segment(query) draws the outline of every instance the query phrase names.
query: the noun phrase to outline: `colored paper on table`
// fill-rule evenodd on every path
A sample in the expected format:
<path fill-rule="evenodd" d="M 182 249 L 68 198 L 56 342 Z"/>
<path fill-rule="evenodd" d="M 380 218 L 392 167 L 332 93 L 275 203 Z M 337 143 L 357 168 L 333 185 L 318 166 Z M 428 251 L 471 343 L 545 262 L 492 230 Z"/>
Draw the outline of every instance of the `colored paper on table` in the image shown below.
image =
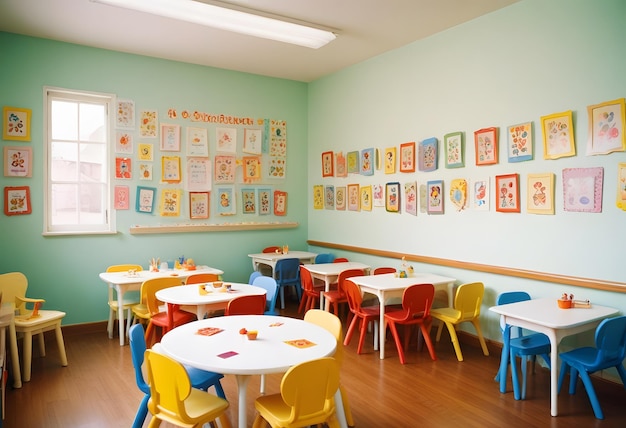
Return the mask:
<path fill-rule="evenodd" d="M 298 348 L 306 348 L 314 346 L 316 346 L 316 344 L 306 339 L 296 339 L 298 340 L 293 340 L 285 341 L 285 343 Z"/>
<path fill-rule="evenodd" d="M 200 328 L 196 333 L 200 335 L 211 336 L 215 334 L 219 333 L 223 331 L 223 329 L 212 327 L 208 327 L 204 328 Z"/>
<path fill-rule="evenodd" d="M 285 323 L 281 322 L 275 322 L 271 324 L 270 323 L 269 327 L 276 327 L 281 326 Z"/>
<path fill-rule="evenodd" d="M 219 354 L 218 353 L 218 357 L 225 359 L 228 358 L 238 355 L 238 353 L 234 351 L 230 351 Z"/>

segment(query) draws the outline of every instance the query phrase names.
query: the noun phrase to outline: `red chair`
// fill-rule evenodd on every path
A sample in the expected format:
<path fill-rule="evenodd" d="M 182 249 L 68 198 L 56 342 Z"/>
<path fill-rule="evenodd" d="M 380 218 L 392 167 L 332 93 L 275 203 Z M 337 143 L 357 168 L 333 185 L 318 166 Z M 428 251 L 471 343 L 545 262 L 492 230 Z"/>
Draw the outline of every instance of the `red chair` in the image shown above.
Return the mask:
<path fill-rule="evenodd" d="M 311 275 L 310 271 L 301 265 L 300 268 L 300 278 L 302 289 L 302 295 L 298 311 L 300 313 L 305 312 L 316 307 L 316 302 L 318 302 L 321 294 L 324 290 L 324 286 L 316 286 Z"/>
<path fill-rule="evenodd" d="M 380 310 L 379 305 L 362 307 L 363 300 L 360 288 L 353 282 L 348 279 L 343 282 L 343 286 L 347 297 L 348 303 L 352 317 L 352 320 L 349 325 L 344 341 L 345 346 L 349 345 L 356 326 L 360 322 L 360 335 L 357 350 L 357 354 L 361 353 L 362 348 L 364 341 L 367 328 L 370 322 L 374 322 L 374 328 L 375 342 L 377 342 L 377 324 L 380 314 Z"/>
<path fill-rule="evenodd" d="M 146 304 L 150 317 L 145 335 L 146 342 L 150 348 L 156 342 L 160 342 L 160 336 L 154 338 L 155 332 L 155 327 L 159 327 L 161 331 L 161 336 L 176 327 L 195 320 L 197 315 L 180 309 L 179 305 L 171 304 L 167 304 L 167 310 L 162 310 L 164 303 L 158 300 L 155 295 L 157 291 L 170 287 L 182 285 L 182 279 L 175 277 L 162 277 L 149 279 L 144 281 L 141 287 L 141 295 L 145 297 Z"/>
<path fill-rule="evenodd" d="M 282 248 L 277 246 L 269 246 L 271 247 L 267 247 L 262 250 L 262 253 L 275 253 L 282 250 Z"/>
<path fill-rule="evenodd" d="M 392 267 L 379 267 L 374 269 L 373 274 L 376 275 L 381 274 L 396 273 L 396 269 Z"/>
<path fill-rule="evenodd" d="M 437 360 L 429 332 L 432 321 L 430 314 L 430 310 L 434 297 L 434 286 L 431 284 L 417 284 L 409 287 L 404 291 L 402 301 L 402 309 L 384 313 L 385 323 L 390 329 L 395 341 L 401 364 L 405 364 L 404 350 L 397 331 L 397 325 L 405 325 L 404 349 L 408 346 L 410 335 L 410 326 L 414 325 L 418 325 L 420 329 L 421 335 L 427 346 L 432 360 Z M 420 341 L 418 338 L 418 348 Z"/>
<path fill-rule="evenodd" d="M 348 262 L 350 261 L 346 258 L 338 257 L 340 258 L 335 258 L 333 261 L 333 263 L 341 263 Z"/>
<path fill-rule="evenodd" d="M 328 291 L 323 293 L 325 301 L 325 310 L 329 312 L 331 305 L 334 309 L 334 314 L 338 316 L 339 309 L 339 305 L 343 303 L 348 303 L 347 297 L 345 292 L 343 283 L 344 283 L 346 278 L 357 276 L 363 276 L 365 272 L 361 269 L 350 269 L 343 271 L 339 274 L 337 284 L 337 289 Z"/>
<path fill-rule="evenodd" d="M 266 294 L 260 295 L 249 295 L 236 297 L 229 302 L 225 312 L 225 316 L 234 315 L 264 315 L 266 306 Z"/>

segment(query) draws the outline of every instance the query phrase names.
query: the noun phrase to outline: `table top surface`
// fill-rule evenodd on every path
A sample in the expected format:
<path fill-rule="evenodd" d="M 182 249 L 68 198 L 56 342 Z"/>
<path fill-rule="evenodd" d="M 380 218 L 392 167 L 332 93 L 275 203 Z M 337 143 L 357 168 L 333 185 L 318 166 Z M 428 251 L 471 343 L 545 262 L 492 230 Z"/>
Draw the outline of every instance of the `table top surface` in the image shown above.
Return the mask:
<path fill-rule="evenodd" d="M 400 278 L 395 275 L 397 274 L 389 273 L 391 274 L 370 275 L 360 276 L 348 278 L 359 286 L 361 286 L 379 290 L 388 290 L 403 289 L 415 284 L 430 283 L 435 284 L 447 284 L 455 282 L 457 279 L 428 273 L 415 273 L 406 278 Z"/>
<path fill-rule="evenodd" d="M 260 253 L 248 254 L 248 256 L 254 259 L 269 260 L 276 260 L 288 258 L 309 259 L 315 258 L 318 254 L 309 252 L 302 251 L 290 251 L 287 253 Z"/>
<path fill-rule="evenodd" d="M 157 272 L 151 272 L 147 270 L 143 270 L 135 273 L 134 275 L 127 272 L 104 272 L 99 274 L 99 277 L 105 282 L 118 285 L 141 283 L 148 279 L 172 276 L 175 277 L 179 277 L 184 279 L 192 275 L 200 273 L 204 273 L 220 275 L 224 273 L 222 270 L 206 266 L 199 266 L 194 270 L 175 269 L 169 270 L 161 270 Z"/>
<path fill-rule="evenodd" d="M 302 265 L 306 268 L 312 273 L 323 275 L 338 275 L 342 272 L 346 270 L 353 269 L 370 269 L 371 266 L 358 262 L 341 262 L 337 263 L 330 263 L 308 264 Z"/>
<path fill-rule="evenodd" d="M 185 324 L 174 329 L 164 335 L 161 341 L 161 347 L 165 353 L 180 362 L 198 368 L 225 374 L 248 375 L 272 373 L 284 373 L 292 366 L 302 362 L 333 355 L 337 344 L 335 337 L 328 331 L 314 324 L 293 318 L 279 316 L 259 315 L 243 315 L 241 316 L 226 316 L 210 318 Z M 242 328 L 258 331 L 257 340 L 249 340 L 245 334 L 239 334 Z M 222 330 L 212 335 L 203 335 L 198 332 L 205 328 L 213 328 Z"/>
<path fill-rule="evenodd" d="M 551 328 L 558 329 L 569 328 L 573 327 L 617 314 L 619 310 L 614 308 L 596 305 L 592 304 L 590 308 L 578 308 L 562 309 L 558 307 L 557 298 L 540 298 L 525 301 L 490 307 L 489 310 L 498 314 L 522 320 Z"/>
<path fill-rule="evenodd" d="M 231 284 L 231 290 L 227 292 L 226 288 L 214 288 L 212 283 L 196 284 L 184 285 L 166 288 L 156 292 L 156 298 L 163 302 L 181 305 L 200 305 L 226 302 L 243 295 L 262 295 L 267 293 L 263 288 L 241 283 L 222 282 L 225 284 Z M 202 285 L 208 294 L 201 294 L 199 289 Z"/>

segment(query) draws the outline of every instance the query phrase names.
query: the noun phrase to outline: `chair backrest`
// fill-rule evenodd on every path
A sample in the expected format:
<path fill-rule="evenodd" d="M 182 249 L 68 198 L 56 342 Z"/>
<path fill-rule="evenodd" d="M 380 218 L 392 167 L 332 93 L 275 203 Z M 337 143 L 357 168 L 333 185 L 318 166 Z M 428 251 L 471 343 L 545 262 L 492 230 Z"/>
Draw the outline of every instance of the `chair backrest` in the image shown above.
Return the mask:
<path fill-rule="evenodd" d="M 275 313 L 275 307 L 276 303 L 278 286 L 276 281 L 274 278 L 260 275 L 253 281 L 252 285 L 262 288 L 266 290 L 265 298 L 266 300 L 266 304 L 265 311 L 269 314 Z"/>
<path fill-rule="evenodd" d="M 315 258 L 315 262 L 316 264 L 327 263 L 331 263 L 334 261 L 335 257 L 333 254 L 329 253 L 320 253 L 322 254 L 318 254 Z"/>
<path fill-rule="evenodd" d="M 524 301 L 531 300 L 531 296 L 527 292 L 521 291 L 514 291 L 510 292 L 505 292 L 498 295 L 496 302 L 497 305 L 501 305 L 519 302 Z M 502 332 L 504 333 L 507 326 L 504 321 L 503 317 L 501 317 L 500 322 L 500 327 Z M 512 332 L 518 337 L 522 335 L 522 330 L 520 327 L 516 327 Z M 512 333 L 510 337 L 514 337 Z"/>
<path fill-rule="evenodd" d="M 333 263 L 343 263 L 348 262 L 350 261 L 346 258 L 342 257 L 338 257 L 333 260 Z"/>
<path fill-rule="evenodd" d="M 357 314 L 360 312 L 363 299 L 360 289 L 357 284 L 352 281 L 348 279 L 343 282 L 343 288 L 347 298 L 350 310 L 353 314 Z"/>
<path fill-rule="evenodd" d="M 189 285 L 194 284 L 199 284 L 217 281 L 219 280 L 219 276 L 217 274 L 203 273 L 197 273 L 191 275 L 186 279 L 185 284 Z"/>
<path fill-rule="evenodd" d="M 291 367 L 284 375 L 281 382 L 281 395 L 285 404 L 291 407 L 291 415 L 288 426 L 296 426 L 311 425 L 307 421 L 323 420 L 325 415 L 330 416 L 335 410 L 334 395 L 339 386 L 339 366 L 334 358 L 326 357 L 321 359 L 311 360 Z"/>
<path fill-rule="evenodd" d="M 602 321 L 596 329 L 595 337 L 595 341 L 598 352 L 595 364 L 597 370 L 617 365 L 622 363 L 626 356 L 626 316 L 618 316 L 620 317 L 609 318 Z"/>
<path fill-rule="evenodd" d="M 337 282 L 338 286 L 338 290 L 343 291 L 344 289 L 344 283 L 347 278 L 358 276 L 362 276 L 365 274 L 364 273 L 363 269 L 349 269 L 343 271 L 339 274 Z"/>
<path fill-rule="evenodd" d="M 302 288 L 305 290 L 311 291 L 314 290 L 314 284 L 313 279 L 309 270 L 305 267 L 301 265 L 300 266 L 300 277 Z"/>
<path fill-rule="evenodd" d="M 309 309 L 304 316 L 304 321 L 317 325 L 323 328 L 332 334 L 337 339 L 337 345 L 335 353 L 333 356 L 340 366 L 343 361 L 343 336 L 342 323 L 339 317 L 330 312 L 318 309 Z"/>
<path fill-rule="evenodd" d="M 298 258 L 285 258 L 277 261 L 274 271 L 275 273 L 275 277 L 279 285 L 293 285 L 298 284 L 300 279 L 299 274 L 299 270 L 300 262 Z"/>
<path fill-rule="evenodd" d="M 473 283 L 467 283 L 459 286 L 456 293 L 454 303 L 454 308 L 461 312 L 459 321 L 470 320 L 479 316 L 480 314 L 481 305 L 484 294 L 484 284 L 481 282 L 477 282 Z"/>
<path fill-rule="evenodd" d="M 406 311 L 407 320 L 414 318 L 428 318 L 430 315 L 430 310 L 433 302 L 435 290 L 433 284 L 417 284 L 410 286 L 403 292 L 402 303 L 403 310 Z"/>
<path fill-rule="evenodd" d="M 263 253 L 276 253 L 276 252 L 281 250 L 281 248 L 277 246 L 269 246 L 271 247 L 267 247 L 262 250 Z"/>
<path fill-rule="evenodd" d="M 151 398 L 148 404 L 152 415 L 163 414 L 188 423 L 191 422 L 186 410 L 184 402 L 189 396 L 191 392 L 191 383 L 187 373 L 181 364 L 167 356 L 150 350 L 146 350 L 145 355 Z"/>
<path fill-rule="evenodd" d="M 2 295 L 2 301 L 14 303 L 16 308 L 20 314 L 24 313 L 26 310 L 25 304 L 23 300 L 16 300 L 17 297 L 21 299 L 25 297 L 28 286 L 28 281 L 25 275 L 20 272 L 11 272 L 0 275 L 0 292 Z"/>
<path fill-rule="evenodd" d="M 127 272 L 130 270 L 134 270 L 137 272 L 144 270 L 142 266 L 137 264 L 119 264 L 117 265 L 112 265 L 107 267 L 106 272 Z"/>
<path fill-rule="evenodd" d="M 379 267 L 374 269 L 373 274 L 376 275 L 381 274 L 396 273 L 396 269 L 392 267 Z"/>
<path fill-rule="evenodd" d="M 146 345 L 143 326 L 140 324 L 134 324 L 129 331 L 129 342 L 132 360 L 135 371 L 136 382 L 139 389 L 146 394 L 150 394 L 150 389 L 145 380 L 144 375 L 142 370 L 144 361 L 144 357 L 147 346 Z"/>
<path fill-rule="evenodd" d="M 254 280 L 258 277 L 262 276 L 262 273 L 258 271 L 253 271 L 250 275 L 249 277 L 248 284 L 251 285 L 253 284 Z"/>
<path fill-rule="evenodd" d="M 146 305 L 151 316 L 153 316 L 160 312 L 160 306 L 164 304 L 156 298 L 156 292 L 162 289 L 182 285 L 183 283 L 179 277 L 162 277 L 160 278 L 153 278 L 143 281 L 141 288 L 141 299 Z"/>
<path fill-rule="evenodd" d="M 265 294 L 262 295 L 252 295 L 240 296 L 230 300 L 226 309 L 225 314 L 226 316 L 233 315 L 264 315 L 266 304 L 266 299 Z"/>

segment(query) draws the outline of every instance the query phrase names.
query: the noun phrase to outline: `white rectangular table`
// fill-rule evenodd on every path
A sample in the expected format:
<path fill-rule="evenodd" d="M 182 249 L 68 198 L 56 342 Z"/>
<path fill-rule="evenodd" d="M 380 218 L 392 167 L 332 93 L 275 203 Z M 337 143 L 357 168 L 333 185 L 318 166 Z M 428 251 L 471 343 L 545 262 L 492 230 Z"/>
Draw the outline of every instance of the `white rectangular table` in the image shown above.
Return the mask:
<path fill-rule="evenodd" d="M 384 322 L 385 306 L 385 301 L 390 298 L 395 297 L 401 297 L 405 289 L 412 285 L 426 283 L 433 284 L 436 290 L 445 290 L 448 294 L 448 299 L 453 293 L 453 289 L 456 279 L 427 273 L 414 273 L 411 277 L 405 278 L 396 277 L 396 274 L 386 274 L 351 277 L 350 280 L 359 285 L 362 292 L 368 292 L 377 296 L 380 307 L 379 332 L 379 353 L 380 359 L 384 359 L 385 355 L 385 349 L 386 331 Z"/>
<path fill-rule="evenodd" d="M 303 264 L 303 265 L 311 274 L 312 278 L 322 280 L 325 285 L 325 292 L 329 291 L 331 283 L 336 283 L 340 273 L 346 270 L 355 269 L 361 269 L 365 271 L 364 273 L 369 274 L 371 267 L 365 264 L 357 262 L 340 262 L 338 263 Z M 320 309 L 324 309 L 324 302 L 323 293 L 320 293 Z"/>
<path fill-rule="evenodd" d="M 490 311 L 500 314 L 507 325 L 517 326 L 542 333 L 548 336 L 551 344 L 551 350 L 550 354 L 551 364 L 550 374 L 551 378 L 550 388 L 551 404 L 551 416 L 558 416 L 557 382 L 558 378 L 558 346 L 563 338 L 572 335 L 595 328 L 604 319 L 618 313 L 618 309 L 591 304 L 591 308 L 559 309 L 556 298 L 543 298 L 490 307 Z"/>
<path fill-rule="evenodd" d="M 317 254 L 303 251 L 289 251 L 286 253 L 261 253 L 247 254 L 252 260 L 253 269 L 258 272 L 260 263 L 271 267 L 273 272 L 278 260 L 288 258 L 298 258 L 301 263 L 314 263 Z"/>
<path fill-rule="evenodd" d="M 133 274 L 126 272 L 104 272 L 99 274 L 100 279 L 109 285 L 109 294 L 115 288 L 118 302 L 118 312 L 117 310 L 120 343 L 120 347 L 125 344 L 124 316 L 123 303 L 123 296 L 127 291 L 140 290 L 141 284 L 146 280 L 152 278 L 175 276 L 184 279 L 194 274 L 201 273 L 207 273 L 221 275 L 225 272 L 221 270 L 206 266 L 198 266 L 196 270 L 186 270 L 182 269 L 166 270 L 162 270 L 158 272 L 140 271 Z"/>

